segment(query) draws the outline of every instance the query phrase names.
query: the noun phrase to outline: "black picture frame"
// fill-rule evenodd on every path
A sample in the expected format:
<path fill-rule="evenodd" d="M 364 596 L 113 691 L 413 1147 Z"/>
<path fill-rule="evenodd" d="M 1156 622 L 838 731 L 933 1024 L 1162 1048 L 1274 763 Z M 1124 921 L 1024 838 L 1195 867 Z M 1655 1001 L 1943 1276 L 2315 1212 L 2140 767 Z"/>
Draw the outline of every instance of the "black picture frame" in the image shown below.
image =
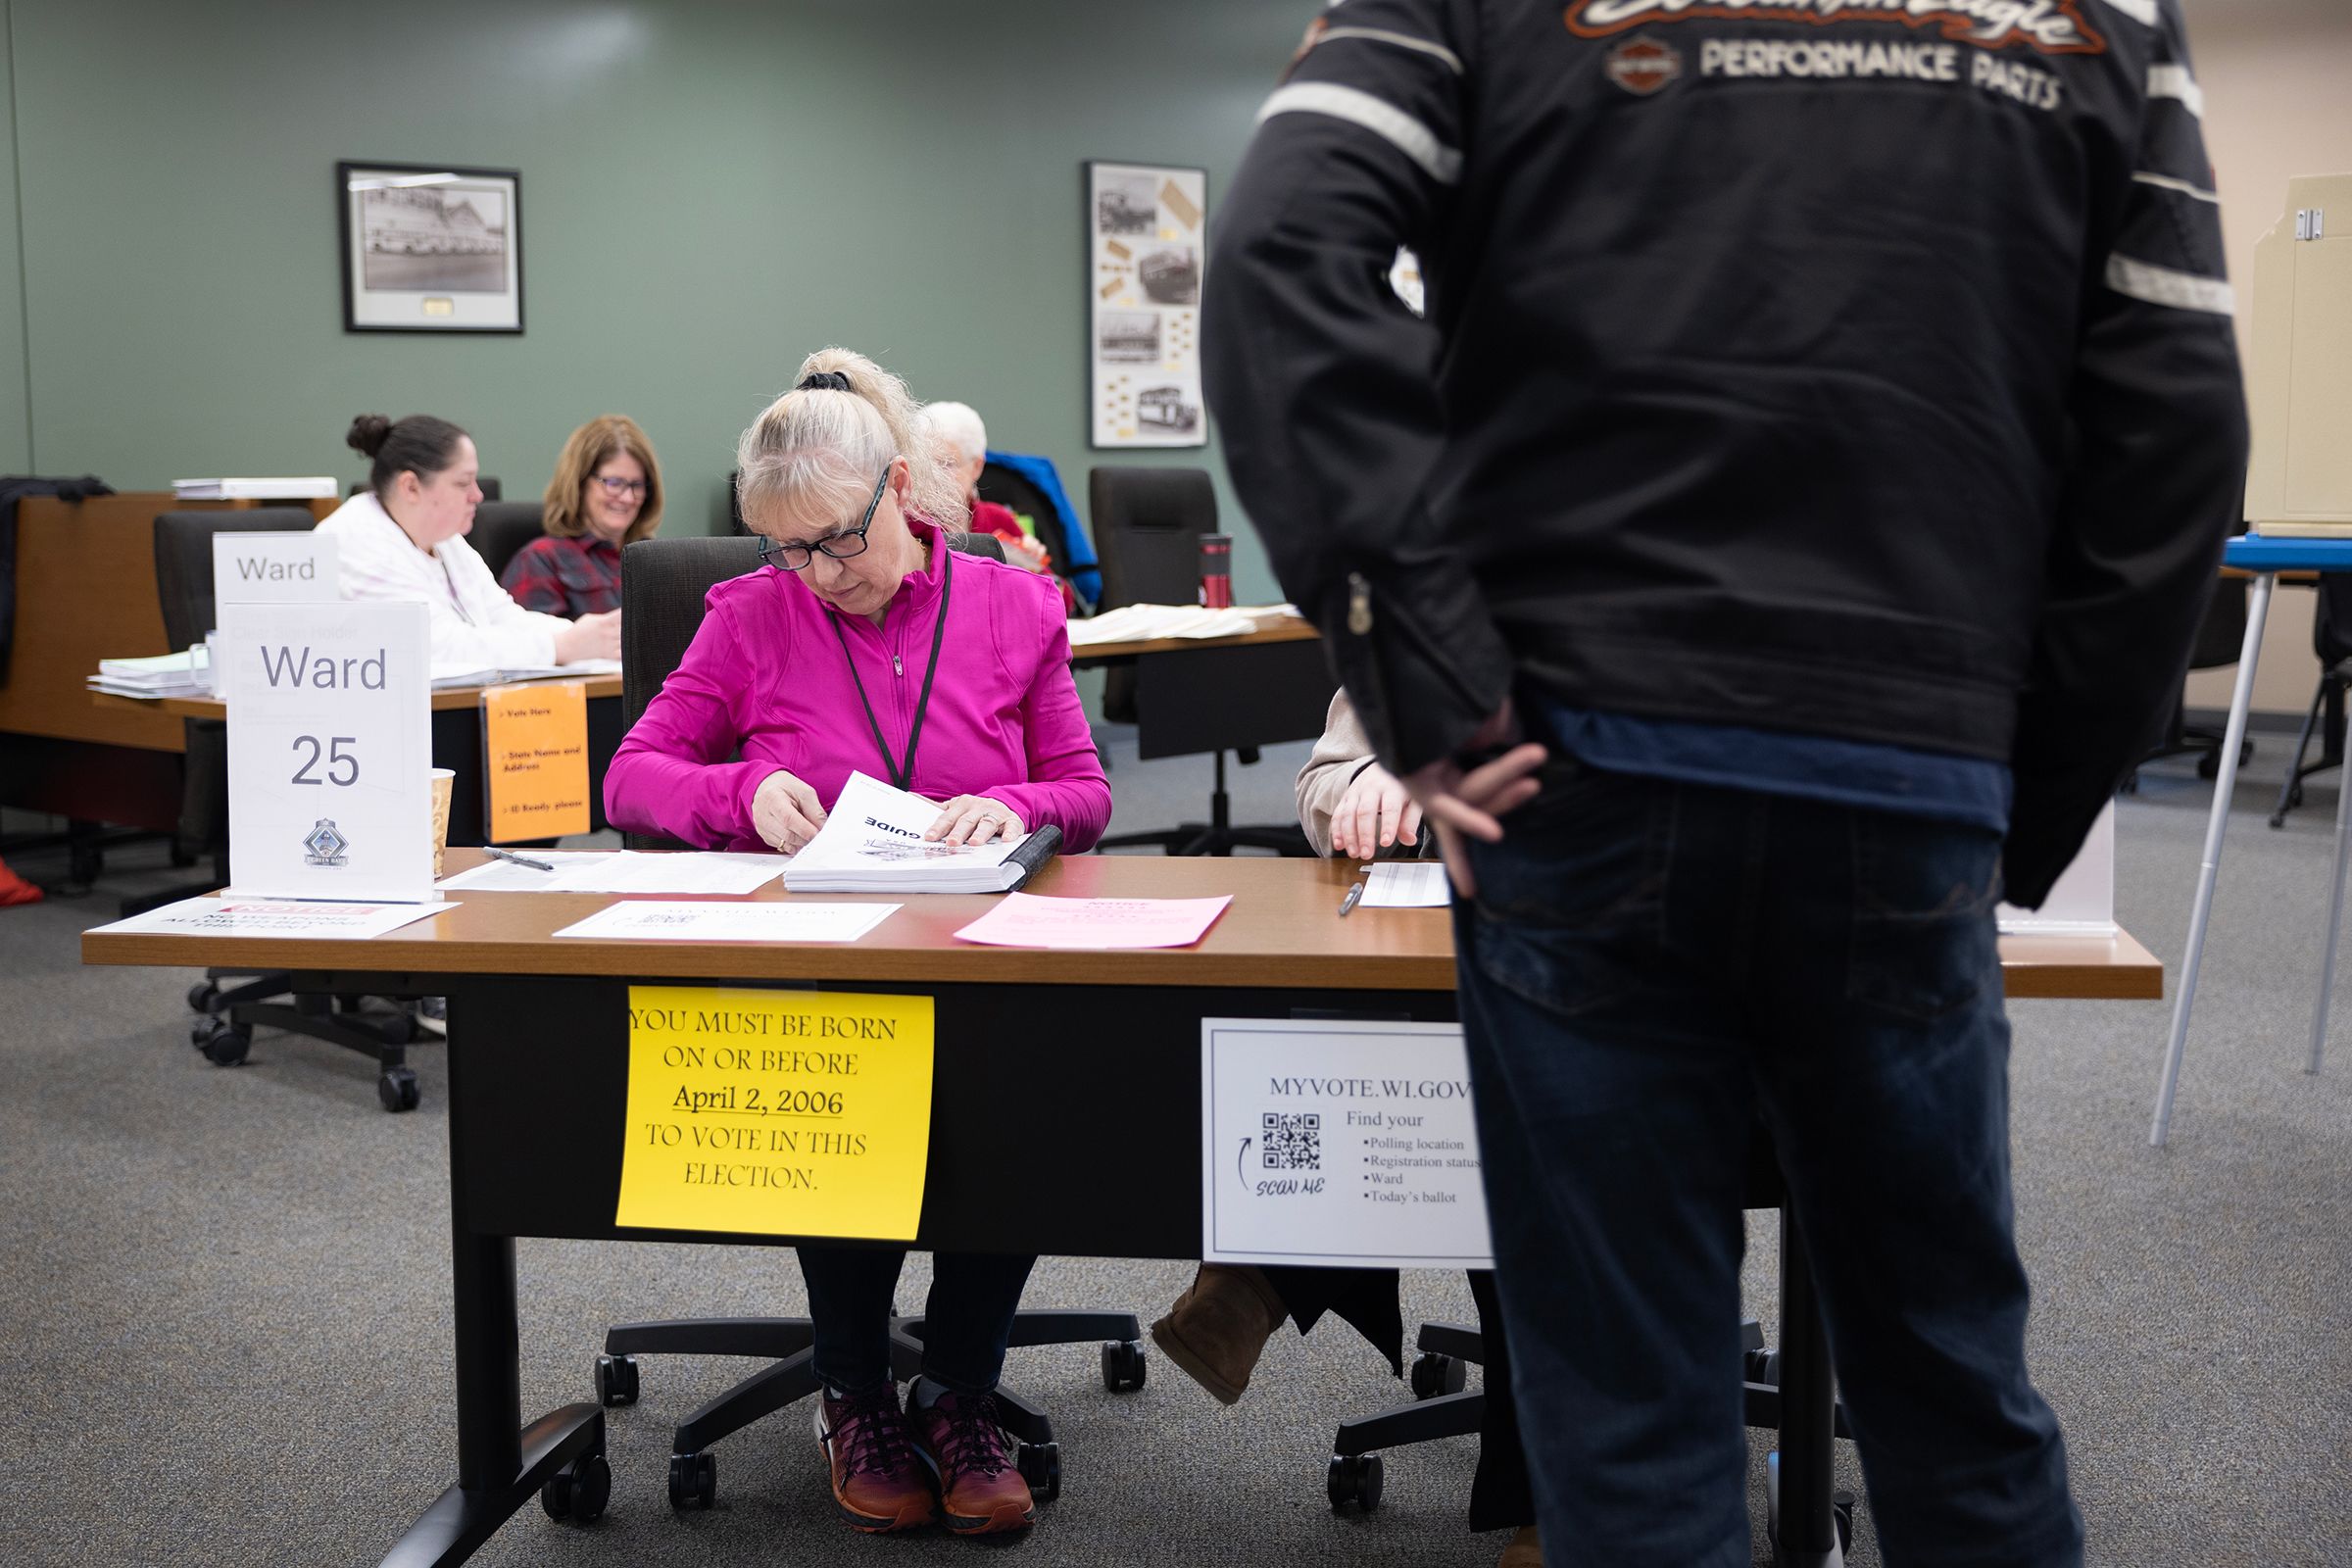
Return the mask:
<path fill-rule="evenodd" d="M 394 332 L 520 335 L 524 329 L 519 171 L 373 161 L 340 161 L 335 167 L 343 322 L 346 333 Z M 454 192 L 467 198 L 455 204 L 430 199 Z M 415 193 L 396 198 L 375 192 Z"/>

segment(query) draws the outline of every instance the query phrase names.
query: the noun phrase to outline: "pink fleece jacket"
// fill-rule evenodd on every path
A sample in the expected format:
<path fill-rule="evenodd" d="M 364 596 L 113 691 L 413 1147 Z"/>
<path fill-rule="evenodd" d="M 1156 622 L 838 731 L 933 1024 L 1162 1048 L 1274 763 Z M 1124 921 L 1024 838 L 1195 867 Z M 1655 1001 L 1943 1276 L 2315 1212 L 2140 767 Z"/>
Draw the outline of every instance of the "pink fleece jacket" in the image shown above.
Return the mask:
<path fill-rule="evenodd" d="M 1108 823 L 1112 798 L 1072 680 L 1064 613 L 1054 579 L 983 559 L 935 551 L 931 569 L 905 578 L 879 628 L 860 615 L 839 616 L 791 574 L 770 565 L 716 585 L 707 596 L 705 619 L 682 661 L 624 739 L 606 773 L 605 799 L 611 824 L 715 849 L 760 850 L 751 805 L 760 781 L 780 767 L 806 781 L 830 811 L 853 770 L 890 778 L 834 626 L 838 622 L 894 760 L 903 758 L 938 617 L 941 562 L 954 573 L 946 632 L 909 788 L 936 800 L 966 793 L 992 796 L 1013 808 L 1027 826 L 1058 825 L 1070 853 L 1092 848 Z M 932 539 L 936 530 L 910 517 L 917 534 Z"/>

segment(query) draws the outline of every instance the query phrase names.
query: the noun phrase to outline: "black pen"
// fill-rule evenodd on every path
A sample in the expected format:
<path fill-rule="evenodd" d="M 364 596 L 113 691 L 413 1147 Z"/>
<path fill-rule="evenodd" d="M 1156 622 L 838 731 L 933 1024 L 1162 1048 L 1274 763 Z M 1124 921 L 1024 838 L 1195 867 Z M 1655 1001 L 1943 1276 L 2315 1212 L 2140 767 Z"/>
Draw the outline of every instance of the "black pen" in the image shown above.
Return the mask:
<path fill-rule="evenodd" d="M 529 858 L 493 846 L 483 846 L 485 854 L 534 870 L 551 871 L 557 868 L 553 863 Z"/>
<path fill-rule="evenodd" d="M 1337 912 L 1342 917 L 1348 915 L 1361 899 L 1367 885 L 1364 881 L 1359 880 L 1351 885 Z"/>

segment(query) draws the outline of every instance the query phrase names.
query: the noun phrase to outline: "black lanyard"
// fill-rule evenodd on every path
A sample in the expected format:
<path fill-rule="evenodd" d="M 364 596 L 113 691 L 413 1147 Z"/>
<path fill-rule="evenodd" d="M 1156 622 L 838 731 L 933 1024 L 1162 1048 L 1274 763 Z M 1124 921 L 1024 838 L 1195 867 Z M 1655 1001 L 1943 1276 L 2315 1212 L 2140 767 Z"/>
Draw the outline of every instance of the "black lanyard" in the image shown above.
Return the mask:
<path fill-rule="evenodd" d="M 882 729 L 848 646 L 838 611 L 833 613 L 833 624 L 892 784 L 902 791 L 910 789 L 916 750 L 938 665 L 949 606 L 952 577 L 948 562 L 949 550 L 943 539 L 936 547 L 941 582 L 938 612 L 927 665 L 909 732 L 903 762 L 894 762 Z"/>

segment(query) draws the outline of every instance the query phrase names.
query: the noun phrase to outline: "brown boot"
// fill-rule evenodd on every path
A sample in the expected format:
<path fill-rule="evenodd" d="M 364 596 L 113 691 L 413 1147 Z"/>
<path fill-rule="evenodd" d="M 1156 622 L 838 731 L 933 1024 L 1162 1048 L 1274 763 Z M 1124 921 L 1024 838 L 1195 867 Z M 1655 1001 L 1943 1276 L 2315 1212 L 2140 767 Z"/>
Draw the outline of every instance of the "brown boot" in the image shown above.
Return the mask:
<path fill-rule="evenodd" d="M 1192 1285 L 1180 1296 L 1168 1314 L 1151 1325 L 1152 1338 L 1169 1359 L 1224 1404 L 1238 1402 L 1268 1340 L 1288 1315 L 1268 1278 L 1256 1267 L 1202 1262 Z"/>
<path fill-rule="evenodd" d="M 1518 1529 L 1498 1559 L 1497 1568 L 1544 1568 L 1538 1527 L 1530 1525 Z"/>

